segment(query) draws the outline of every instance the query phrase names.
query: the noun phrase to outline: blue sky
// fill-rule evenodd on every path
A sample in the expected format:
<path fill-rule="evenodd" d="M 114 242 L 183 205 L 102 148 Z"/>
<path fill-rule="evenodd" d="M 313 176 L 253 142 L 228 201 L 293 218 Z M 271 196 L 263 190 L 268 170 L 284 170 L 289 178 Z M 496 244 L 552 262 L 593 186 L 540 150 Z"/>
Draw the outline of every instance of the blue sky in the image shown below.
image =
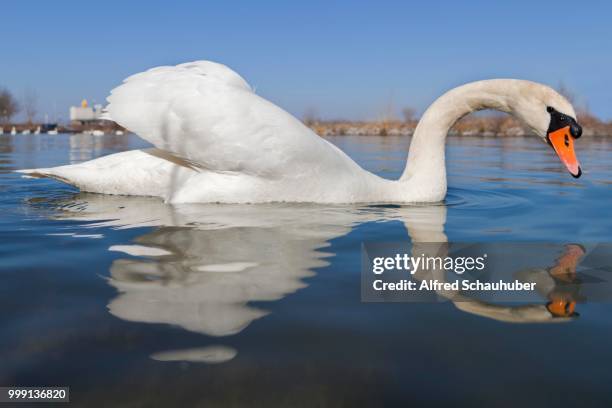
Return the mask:
<path fill-rule="evenodd" d="M 28 88 L 38 93 L 40 118 L 45 112 L 66 119 L 69 104 L 78 104 L 82 98 L 102 103 L 109 91 L 128 75 L 155 66 L 204 59 L 225 63 L 240 73 L 263 95 L 298 116 L 313 107 L 323 118 L 376 119 L 391 105 L 398 109 L 412 105 L 420 111 L 447 89 L 468 81 L 496 77 L 514 77 L 534 80 L 556 86 L 562 82 L 577 95 L 577 105 L 588 104 L 591 111 L 605 119 L 612 119 L 612 2 L 518 1 L 431 1 L 414 2 L 370 1 L 217 1 L 35 1 L 21 0 L 3 3 L 1 24 L 0 83 L 20 98 Z"/>

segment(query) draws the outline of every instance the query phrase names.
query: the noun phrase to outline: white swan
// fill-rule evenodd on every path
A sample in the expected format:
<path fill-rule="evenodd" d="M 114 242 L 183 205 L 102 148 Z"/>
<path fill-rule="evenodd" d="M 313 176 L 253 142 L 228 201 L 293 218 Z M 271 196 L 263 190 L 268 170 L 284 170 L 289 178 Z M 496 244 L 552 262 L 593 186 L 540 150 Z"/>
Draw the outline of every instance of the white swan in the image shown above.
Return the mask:
<path fill-rule="evenodd" d="M 495 109 L 513 114 L 553 147 L 572 175 L 578 177 L 582 173 L 574 153 L 573 142 L 581 133 L 573 107 L 566 99 L 547 86 L 523 80 L 499 79 L 469 83 L 449 91 L 434 102 L 425 112 L 414 134 L 405 171 L 398 181 L 383 179 L 363 169 L 338 148 L 317 135 L 292 115 L 254 93 L 245 80 L 226 66 L 207 61 L 200 61 L 169 67 L 159 67 L 128 77 L 108 98 L 107 115 L 120 125 L 152 143 L 156 148 L 118 153 L 80 164 L 43 169 L 20 170 L 33 177 L 51 177 L 76 186 L 84 191 L 111 194 L 158 196 L 171 203 L 217 202 L 234 203 L 285 202 L 347 203 L 360 202 L 436 202 L 444 199 L 447 188 L 445 162 L 445 138 L 450 127 L 461 117 L 476 110 Z"/>

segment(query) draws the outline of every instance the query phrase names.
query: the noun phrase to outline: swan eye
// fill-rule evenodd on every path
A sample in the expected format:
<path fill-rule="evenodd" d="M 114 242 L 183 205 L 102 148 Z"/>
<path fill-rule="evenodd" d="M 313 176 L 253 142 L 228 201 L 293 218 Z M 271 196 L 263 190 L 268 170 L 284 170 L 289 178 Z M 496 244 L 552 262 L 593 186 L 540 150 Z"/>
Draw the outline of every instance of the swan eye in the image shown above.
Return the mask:
<path fill-rule="evenodd" d="M 570 132 L 575 139 L 580 138 L 582 134 L 582 128 L 579 124 L 575 123 L 573 124 L 572 124 L 570 128 Z"/>
<path fill-rule="evenodd" d="M 546 106 L 548 107 L 546 109 L 548 113 L 551 113 L 556 110 L 550 106 Z"/>

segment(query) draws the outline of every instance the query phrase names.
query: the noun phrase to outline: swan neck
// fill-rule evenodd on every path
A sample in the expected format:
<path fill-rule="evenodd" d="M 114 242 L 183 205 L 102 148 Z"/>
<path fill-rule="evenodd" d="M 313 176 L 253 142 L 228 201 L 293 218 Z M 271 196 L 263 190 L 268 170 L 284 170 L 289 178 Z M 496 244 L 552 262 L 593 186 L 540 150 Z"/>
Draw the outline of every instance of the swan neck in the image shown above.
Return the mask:
<path fill-rule="evenodd" d="M 438 201 L 443 199 L 446 193 L 445 143 L 447 134 L 452 126 L 462 117 L 472 112 L 484 109 L 492 109 L 507 112 L 512 112 L 515 87 L 512 80 L 488 80 L 467 84 L 454 89 L 441 96 L 426 110 L 415 130 L 411 143 L 406 167 L 400 181 L 405 182 L 410 182 L 412 188 L 418 188 L 424 190 L 422 195 L 428 199 L 424 201 Z"/>

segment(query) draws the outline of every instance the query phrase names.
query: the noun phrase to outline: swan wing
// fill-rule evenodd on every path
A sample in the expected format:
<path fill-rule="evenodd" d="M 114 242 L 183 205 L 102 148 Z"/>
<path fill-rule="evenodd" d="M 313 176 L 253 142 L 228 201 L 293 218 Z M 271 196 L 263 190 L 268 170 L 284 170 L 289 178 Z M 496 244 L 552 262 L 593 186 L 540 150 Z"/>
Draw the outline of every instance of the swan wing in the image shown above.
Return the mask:
<path fill-rule="evenodd" d="M 244 174 L 271 179 L 284 179 L 333 173 L 338 176 L 356 171 L 357 165 L 339 149 L 317 135 L 292 115 L 255 93 L 245 80 L 226 66 L 208 61 L 198 61 L 174 66 L 159 67 L 131 76 L 111 92 L 106 110 L 109 118 L 153 144 L 157 148 L 168 152 L 205 171 L 234 174 Z"/>

